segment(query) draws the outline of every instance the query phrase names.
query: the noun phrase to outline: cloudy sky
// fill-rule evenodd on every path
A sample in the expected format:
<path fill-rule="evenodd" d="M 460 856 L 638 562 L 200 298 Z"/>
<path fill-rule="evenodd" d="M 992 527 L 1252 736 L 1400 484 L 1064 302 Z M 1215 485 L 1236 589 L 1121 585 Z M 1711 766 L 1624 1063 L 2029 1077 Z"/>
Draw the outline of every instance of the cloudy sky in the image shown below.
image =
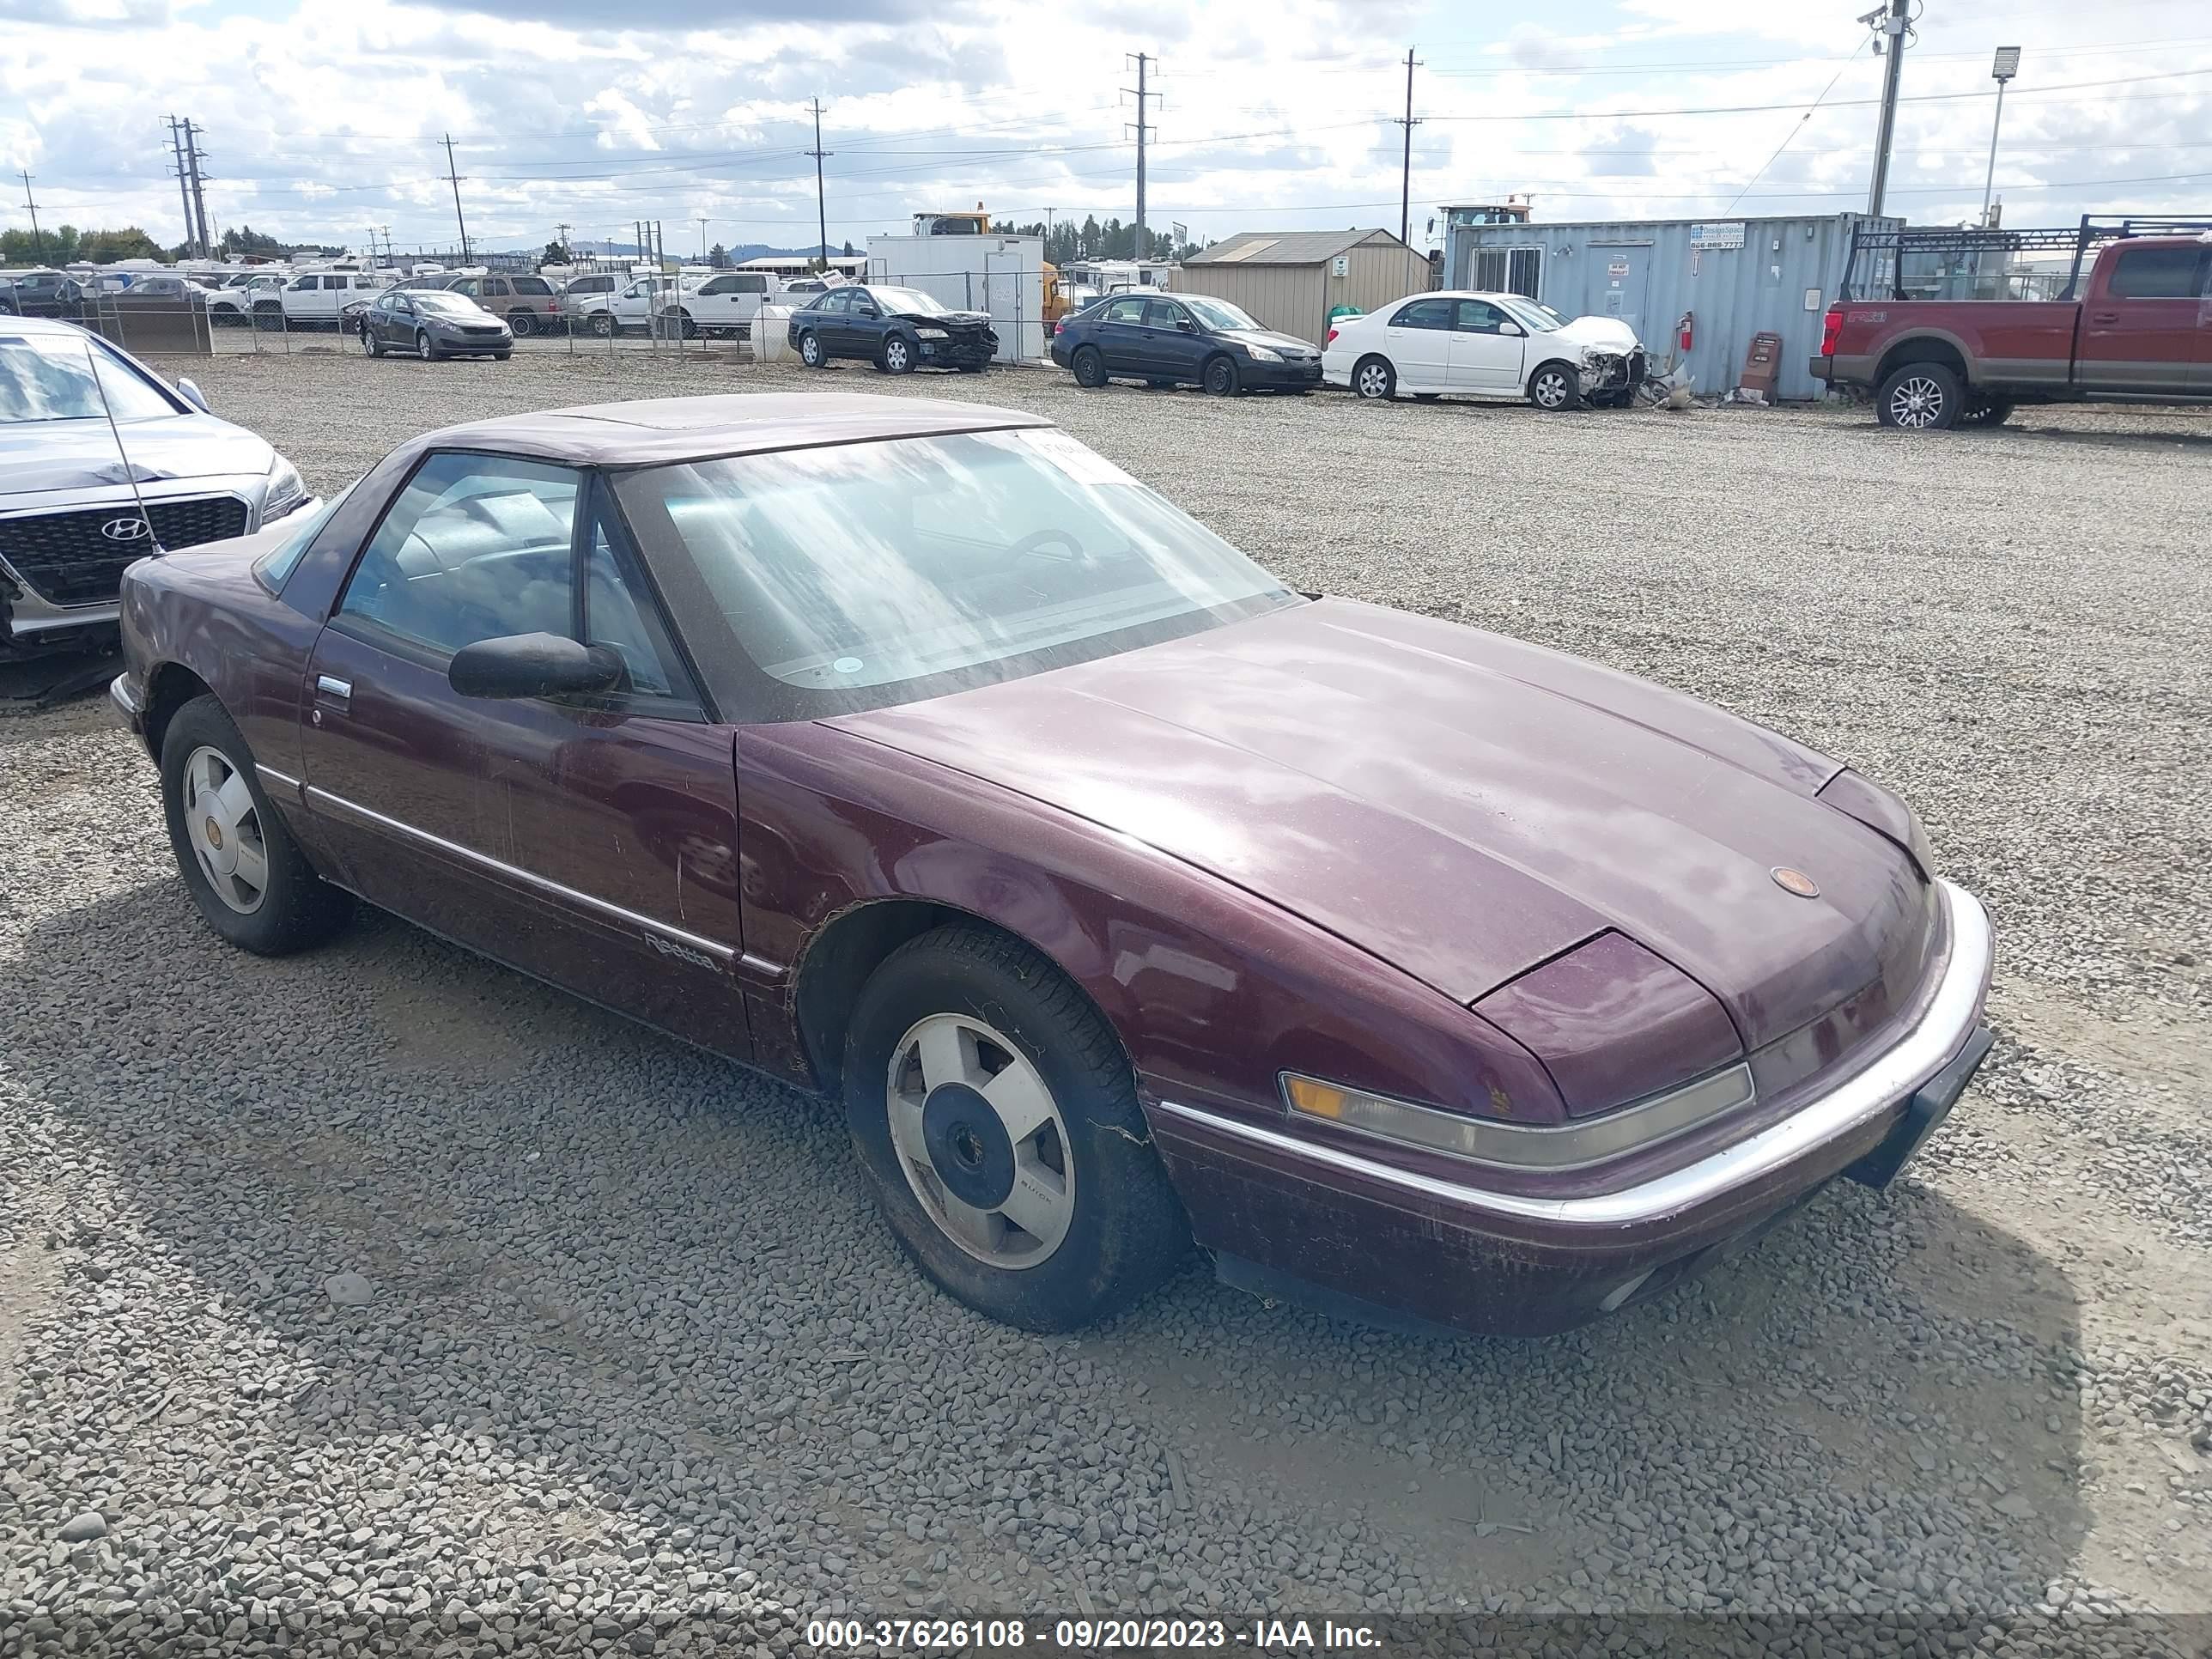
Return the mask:
<path fill-rule="evenodd" d="M 1544 220 L 1838 211 L 1863 205 L 1881 69 L 1852 12 L 1874 0 L 1566 0 L 1530 8 L 1396 0 L 0 0 L 0 167 L 31 172 L 43 223 L 141 224 L 164 243 L 182 240 L 164 117 L 189 117 L 204 127 L 213 222 L 358 246 L 386 226 L 400 249 L 452 242 L 454 209 L 439 137 L 454 137 L 471 235 L 479 246 L 539 246 L 564 222 L 576 236 L 628 239 L 634 219 L 659 218 L 671 252 L 713 243 L 811 244 L 816 214 L 809 100 L 822 99 L 830 237 L 859 245 L 919 210 L 988 204 L 996 216 L 1132 215 L 1135 52 L 1155 58 L 1149 222 L 1185 223 L 1200 240 L 1243 229 L 1396 225 L 1405 51 L 1416 49 L 1412 228 L 1417 245 L 1437 206 L 1529 192 Z M 2026 61 L 2007 98 L 1996 179 L 2010 224 L 2063 223 L 2087 210 L 2191 210 L 2212 205 L 2212 13 L 2201 0 L 1927 0 L 1908 58 L 1890 208 L 1923 223 L 1957 221 L 1978 210 L 1990 127 L 1992 48 L 2019 44 Z M 0 192 L 0 228 L 26 226 L 20 180 Z"/>

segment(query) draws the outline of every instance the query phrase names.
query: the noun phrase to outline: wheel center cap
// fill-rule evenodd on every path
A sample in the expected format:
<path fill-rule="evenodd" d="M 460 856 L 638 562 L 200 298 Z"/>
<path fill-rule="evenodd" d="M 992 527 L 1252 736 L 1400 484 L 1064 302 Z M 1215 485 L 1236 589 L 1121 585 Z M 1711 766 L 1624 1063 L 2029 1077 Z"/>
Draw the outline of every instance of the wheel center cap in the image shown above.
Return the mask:
<path fill-rule="evenodd" d="M 216 818 L 210 815 L 204 821 L 204 833 L 209 845 L 220 851 L 224 844 L 224 838 L 221 829 Z"/>
<path fill-rule="evenodd" d="M 948 1082 L 932 1091 L 922 1104 L 923 1143 L 939 1180 L 952 1196 L 980 1210 L 993 1211 L 1004 1205 L 1016 1178 L 1013 1145 L 996 1112 L 981 1093 L 965 1083 Z"/>

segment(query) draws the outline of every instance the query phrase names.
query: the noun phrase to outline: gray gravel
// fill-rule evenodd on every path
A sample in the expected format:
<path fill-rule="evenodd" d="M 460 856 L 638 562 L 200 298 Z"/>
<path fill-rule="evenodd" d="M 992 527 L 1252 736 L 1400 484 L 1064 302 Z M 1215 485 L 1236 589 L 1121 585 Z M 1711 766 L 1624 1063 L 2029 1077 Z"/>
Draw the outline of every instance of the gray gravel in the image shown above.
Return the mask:
<path fill-rule="evenodd" d="M 996 1328 L 931 1292 L 875 1224 L 831 1113 L 384 920 L 309 957 L 268 963 L 222 949 L 196 921 L 167 860 L 150 770 L 92 703 L 0 720 L 0 1652 L 794 1651 L 811 1616 L 960 1611 L 1816 1615 L 1880 1650 L 1910 1647 L 1916 1619 L 2039 1617 L 2081 1646 L 2114 1644 L 2120 1611 L 2212 1612 L 2212 978 L 2206 764 L 2212 580 L 2202 557 L 2212 422 L 2185 416 L 2027 413 L 2020 429 L 1915 441 L 1844 411 L 1587 414 L 1077 390 L 1052 374 L 909 381 L 633 357 L 427 366 L 310 354 L 191 365 L 218 410 L 271 435 L 325 491 L 416 430 L 501 410 L 707 389 L 823 386 L 986 398 L 1042 410 L 1297 582 L 1411 607 L 1560 646 L 1702 694 L 1859 763 L 1922 807 L 1945 868 L 1987 896 L 2001 933 L 1997 1050 L 1944 1135 L 1889 1200 L 1842 1188 L 1701 1281 L 1599 1328 L 1538 1345 L 1413 1339 L 1348 1328 L 1245 1297 L 1193 1271 L 1108 1329 L 1044 1340 Z M 1816 1651 L 1803 1626 L 1782 1624 L 1753 1644 Z M 1647 1638 L 1607 1620 L 1589 1639 L 1623 1652 Z"/>

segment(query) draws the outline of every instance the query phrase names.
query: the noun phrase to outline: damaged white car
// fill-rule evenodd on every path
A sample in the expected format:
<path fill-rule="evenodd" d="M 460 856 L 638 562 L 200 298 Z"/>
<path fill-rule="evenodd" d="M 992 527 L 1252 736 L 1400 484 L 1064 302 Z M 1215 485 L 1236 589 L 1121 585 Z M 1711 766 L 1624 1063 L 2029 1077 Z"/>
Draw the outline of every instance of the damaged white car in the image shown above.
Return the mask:
<path fill-rule="evenodd" d="M 1647 356 L 1633 330 L 1616 318 L 1586 316 L 1570 320 L 1539 302 L 1515 294 L 1453 291 L 1422 294 L 1394 302 L 1370 314 L 1339 318 L 1330 328 L 1323 355 L 1323 379 L 1364 398 L 1387 399 L 1405 394 L 1425 399 L 1447 395 L 1528 402 L 1548 412 L 1590 404 L 1626 407 L 1644 378 Z"/>

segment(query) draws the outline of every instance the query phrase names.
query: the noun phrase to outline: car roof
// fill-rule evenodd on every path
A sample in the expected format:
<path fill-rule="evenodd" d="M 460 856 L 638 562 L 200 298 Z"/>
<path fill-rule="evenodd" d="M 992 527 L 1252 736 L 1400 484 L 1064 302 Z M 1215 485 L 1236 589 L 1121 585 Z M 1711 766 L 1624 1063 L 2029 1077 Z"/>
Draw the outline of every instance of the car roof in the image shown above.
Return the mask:
<path fill-rule="evenodd" d="M 629 467 L 807 447 L 994 429 L 1051 427 L 1043 416 L 980 404 L 881 395 L 802 392 L 743 394 L 647 399 L 521 413 L 447 428 L 416 441 L 422 447 L 490 450 L 589 465 Z"/>
<path fill-rule="evenodd" d="M 10 316 L 0 320 L 0 326 L 12 335 L 28 335 L 77 336 L 88 332 L 74 324 L 54 319 Z"/>

